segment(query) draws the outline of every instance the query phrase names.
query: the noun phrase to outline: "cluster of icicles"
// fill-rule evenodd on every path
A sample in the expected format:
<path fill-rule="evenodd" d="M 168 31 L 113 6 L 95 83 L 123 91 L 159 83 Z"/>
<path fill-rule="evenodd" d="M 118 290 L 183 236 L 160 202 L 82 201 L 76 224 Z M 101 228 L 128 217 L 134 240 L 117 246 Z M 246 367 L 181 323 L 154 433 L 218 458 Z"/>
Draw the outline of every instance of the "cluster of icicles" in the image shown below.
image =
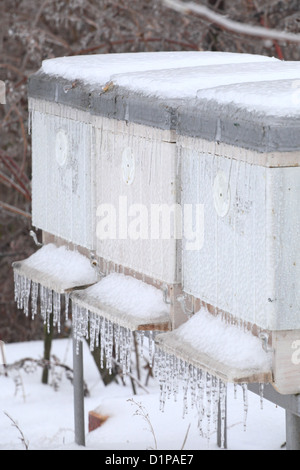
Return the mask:
<path fill-rule="evenodd" d="M 64 297 L 65 305 L 65 313 L 66 319 L 68 319 L 69 301 L 69 293 L 63 294 L 58 293 L 53 290 L 33 281 L 32 281 L 25 276 L 21 275 L 14 271 L 14 297 L 18 308 L 23 310 L 27 317 L 31 311 L 31 317 L 33 320 L 39 310 L 45 324 L 49 333 L 50 329 L 50 318 L 53 313 L 53 326 L 57 327 L 59 333 L 60 332 L 61 322 L 61 311 L 62 297 Z"/>
<path fill-rule="evenodd" d="M 89 346 L 91 351 L 100 346 L 100 364 L 101 368 L 106 367 L 111 374 L 114 362 L 120 364 L 123 375 L 129 374 L 131 367 L 131 355 L 133 348 L 133 335 L 132 330 L 113 322 L 108 319 L 88 310 L 72 301 L 72 312 L 73 336 L 76 343 L 76 349 L 79 350 L 80 341 L 85 339 L 89 342 Z M 151 367 L 153 366 L 154 352 L 154 331 L 147 331 L 149 351 L 149 363 Z M 139 329 L 135 334 L 140 355 L 143 357 L 144 347 L 144 336 L 145 332 Z"/>
<path fill-rule="evenodd" d="M 225 442 L 227 385 L 220 379 L 155 346 L 155 335 L 154 331 L 148 331 L 149 365 L 154 367 L 155 375 L 159 382 L 160 388 L 160 411 L 164 410 L 166 400 L 173 396 L 175 400 L 179 392 L 179 384 L 182 384 L 183 396 L 183 417 L 187 414 L 189 401 L 191 408 L 197 409 L 198 417 L 198 427 L 201 436 L 209 439 L 211 434 L 220 426 L 221 447 L 224 448 Z M 124 376 L 130 372 L 133 343 L 133 336 L 132 331 L 73 302 L 72 307 L 72 315 L 73 335 L 78 352 L 80 342 L 87 339 L 91 351 L 100 346 L 100 358 L 101 368 L 106 367 L 111 374 L 114 362 L 120 365 L 122 372 Z M 70 295 L 58 293 L 14 272 L 14 284 L 15 300 L 19 309 L 23 309 L 25 315 L 29 316 L 30 309 L 32 320 L 36 315 L 39 307 L 45 325 L 50 329 L 50 315 L 53 314 L 53 324 L 60 331 L 62 296 L 65 296 L 65 315 L 68 320 Z M 246 428 L 247 411 L 248 409 L 247 384 L 241 384 L 243 392 L 244 414 L 244 428 Z M 143 356 L 145 331 L 135 331 L 140 355 Z M 263 384 L 260 384 L 261 408 L 263 401 Z"/>
<path fill-rule="evenodd" d="M 216 432 L 218 427 L 218 420 L 220 427 L 220 434 L 221 448 L 225 448 L 226 410 L 227 385 L 221 380 L 175 356 L 157 348 L 155 356 L 155 366 L 156 375 L 160 384 L 160 410 L 164 411 L 166 399 L 173 397 L 176 402 L 179 391 L 179 384 L 181 384 L 183 392 L 183 418 L 188 413 L 189 401 L 188 394 L 190 394 L 190 406 L 197 410 L 198 422 L 198 427 L 201 437 L 205 438 L 209 441 L 211 433 Z"/>
<path fill-rule="evenodd" d="M 72 317 L 73 337 L 76 342 L 76 349 L 79 350 L 79 342 L 85 339 L 89 342 L 89 346 L 91 351 L 100 346 L 100 358 L 101 368 L 105 367 L 103 363 L 111 374 L 114 361 L 120 364 L 124 376 L 130 371 L 131 363 L 131 354 L 133 346 L 133 338 L 132 331 L 128 328 L 119 325 L 72 302 Z M 49 333 L 50 329 L 50 322 L 51 314 L 53 314 L 53 325 L 60 333 L 61 321 L 61 317 L 62 297 L 64 297 L 65 307 L 65 318 L 68 319 L 70 298 L 70 294 L 60 294 L 19 274 L 14 271 L 14 297 L 18 308 L 23 310 L 25 315 L 28 317 L 31 311 L 31 318 L 34 319 L 39 310 L 45 324 Z M 147 332 L 148 339 L 149 361 L 150 366 L 153 367 L 154 349 L 154 331 Z M 144 346 L 144 339 L 145 331 L 135 331 L 140 355 L 143 356 Z"/>
<path fill-rule="evenodd" d="M 160 410 L 164 411 L 166 400 L 173 397 L 176 402 L 181 384 L 183 395 L 183 419 L 188 412 L 189 406 L 193 409 L 197 409 L 198 427 L 201 437 L 206 438 L 209 442 L 211 434 L 215 432 L 219 429 L 220 443 L 221 448 L 225 448 L 226 430 L 226 416 L 227 384 L 222 380 L 176 356 L 168 353 L 156 346 L 154 362 L 155 366 L 155 373 L 160 385 Z M 248 388 L 246 383 L 242 383 L 243 403 L 243 417 L 244 431 L 246 427 L 248 408 Z M 261 408 L 263 401 L 263 394 L 264 386 L 260 383 L 260 388 Z M 234 389 L 236 398 L 237 385 L 235 384 Z"/>

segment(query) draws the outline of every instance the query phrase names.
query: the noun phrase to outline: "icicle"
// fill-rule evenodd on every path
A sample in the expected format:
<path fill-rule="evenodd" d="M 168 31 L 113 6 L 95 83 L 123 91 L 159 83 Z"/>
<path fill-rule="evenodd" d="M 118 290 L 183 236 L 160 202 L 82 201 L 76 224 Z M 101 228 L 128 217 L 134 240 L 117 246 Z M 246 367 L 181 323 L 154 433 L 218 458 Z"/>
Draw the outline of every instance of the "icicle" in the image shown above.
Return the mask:
<path fill-rule="evenodd" d="M 29 311 L 29 303 L 31 284 L 31 280 L 26 278 L 24 278 L 24 282 L 23 301 L 23 306 L 24 312 L 26 317 L 28 317 Z"/>
<path fill-rule="evenodd" d="M 44 286 L 40 285 L 40 310 L 42 318 L 43 318 L 44 324 L 46 324 L 47 318 L 46 312 L 47 308 L 46 288 Z"/>
<path fill-rule="evenodd" d="M 69 307 L 70 295 L 69 293 L 65 293 L 65 320 L 68 321 L 69 317 Z"/>
<path fill-rule="evenodd" d="M 220 396 L 219 400 L 220 406 L 219 405 L 220 414 L 220 418 L 221 444 L 220 444 L 222 449 L 224 449 L 225 445 L 226 422 L 226 409 L 227 389 L 226 384 L 221 380 L 219 380 L 219 396 Z"/>
<path fill-rule="evenodd" d="M 263 409 L 264 395 L 264 383 L 260 383 L 259 385 L 259 389 L 260 403 L 260 408 Z"/>
<path fill-rule="evenodd" d="M 211 407 L 212 405 L 212 410 L 211 412 L 213 421 L 212 422 L 212 430 L 215 431 L 217 430 L 218 416 L 218 411 L 220 396 L 220 385 L 219 381 L 216 377 L 212 376 L 212 390 L 211 394 L 212 398 L 212 402 Z"/>
<path fill-rule="evenodd" d="M 160 368 L 161 373 L 160 378 L 160 411 L 164 411 L 166 396 L 166 373 L 165 369 L 166 355 L 164 352 L 161 352 L 160 359 L 160 364 L 161 370 Z"/>
<path fill-rule="evenodd" d="M 198 428 L 200 432 L 200 434 L 203 438 L 203 427 L 202 425 L 204 417 L 205 412 L 204 401 L 205 384 L 204 379 L 204 373 L 202 370 L 198 370 L 197 385 L 198 383 Z"/>
<path fill-rule="evenodd" d="M 153 367 L 153 362 L 154 356 L 153 358 L 154 350 L 154 342 L 153 333 L 150 329 L 149 334 L 149 363 L 150 367 Z"/>
<path fill-rule="evenodd" d="M 184 393 L 183 402 L 183 419 L 185 416 L 188 412 L 188 397 L 187 399 L 189 384 L 189 367 L 187 363 L 185 361 L 184 366 L 184 374 L 183 378 L 184 384 L 183 389 Z"/>
<path fill-rule="evenodd" d="M 28 133 L 29 137 L 31 135 L 32 125 L 32 114 L 33 114 L 31 109 L 29 109 L 28 118 Z"/>
<path fill-rule="evenodd" d="M 110 376 L 112 372 L 112 364 L 113 344 L 113 323 L 109 321 L 108 324 L 108 328 L 107 347 L 107 351 L 106 355 L 108 356 L 106 358 L 107 362 L 107 369 L 108 369 Z"/>
<path fill-rule="evenodd" d="M 46 319 L 47 329 L 48 335 L 50 332 L 50 319 L 52 312 L 53 297 L 53 293 L 51 289 L 46 288 Z"/>
<path fill-rule="evenodd" d="M 244 431 L 246 431 L 246 427 L 248 408 L 248 388 L 246 383 L 243 383 L 242 385 L 243 395 L 244 413 L 244 419 L 243 421 Z"/>
<path fill-rule="evenodd" d="M 211 389 L 212 391 L 211 384 L 211 380 L 212 380 L 211 376 L 207 371 L 206 376 L 206 398 L 207 404 L 206 408 L 207 426 L 207 438 L 209 442 L 210 437 L 211 417 Z"/>
<path fill-rule="evenodd" d="M 101 322 L 100 333 L 100 367 L 103 368 L 104 366 L 104 356 L 105 338 L 105 321 L 103 318 Z"/>
<path fill-rule="evenodd" d="M 140 332 L 140 354 L 143 359 L 144 355 L 144 347 L 143 349 L 144 343 L 144 332 L 142 329 Z"/>
<path fill-rule="evenodd" d="M 117 361 L 119 362 L 120 358 L 120 326 L 121 325 L 117 324 L 115 326 L 114 338 L 115 344 L 115 356 Z M 138 336 L 139 338 L 139 335 Z"/>
<path fill-rule="evenodd" d="M 38 283 L 34 282 L 32 282 L 31 291 L 31 318 L 34 319 L 37 313 L 37 307 L 38 297 L 39 287 Z"/>
<path fill-rule="evenodd" d="M 132 334 L 131 330 L 127 329 L 126 346 L 127 351 L 126 358 L 126 372 L 129 373 L 131 368 L 131 359 L 132 341 Z"/>
<path fill-rule="evenodd" d="M 60 333 L 60 329 L 61 323 L 60 323 L 61 303 L 61 297 L 59 293 L 53 291 L 53 324 L 56 325 L 57 325 L 58 333 Z"/>

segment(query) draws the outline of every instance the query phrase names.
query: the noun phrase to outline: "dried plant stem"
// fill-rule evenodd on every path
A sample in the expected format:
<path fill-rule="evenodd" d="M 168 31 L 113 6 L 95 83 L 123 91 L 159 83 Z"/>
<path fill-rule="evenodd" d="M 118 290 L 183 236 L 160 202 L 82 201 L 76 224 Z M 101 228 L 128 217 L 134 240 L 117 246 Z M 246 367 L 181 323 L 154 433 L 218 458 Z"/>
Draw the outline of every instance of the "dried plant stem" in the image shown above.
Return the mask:
<path fill-rule="evenodd" d="M 4 414 L 9 418 L 12 423 L 12 426 L 16 428 L 18 431 L 20 435 L 20 439 L 25 448 L 25 450 L 28 450 L 29 448 L 29 443 L 27 439 L 25 437 L 21 429 L 16 421 L 5 411 L 4 410 Z"/>

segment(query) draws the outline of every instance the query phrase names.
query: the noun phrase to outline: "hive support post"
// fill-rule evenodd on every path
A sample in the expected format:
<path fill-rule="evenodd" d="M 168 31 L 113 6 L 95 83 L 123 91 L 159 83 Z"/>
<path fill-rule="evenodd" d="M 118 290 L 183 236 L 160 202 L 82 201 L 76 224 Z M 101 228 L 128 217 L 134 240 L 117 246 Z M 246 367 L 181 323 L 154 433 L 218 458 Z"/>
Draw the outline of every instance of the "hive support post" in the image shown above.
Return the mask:
<path fill-rule="evenodd" d="M 300 417 L 291 412 L 287 410 L 286 411 L 286 449 L 289 450 L 300 450 Z"/>
<path fill-rule="evenodd" d="M 78 345 L 73 335 L 73 379 L 74 401 L 74 415 L 75 437 L 75 441 L 77 445 L 85 446 L 85 433 L 84 410 L 84 387 L 83 364 L 83 349 L 81 340 Z"/>

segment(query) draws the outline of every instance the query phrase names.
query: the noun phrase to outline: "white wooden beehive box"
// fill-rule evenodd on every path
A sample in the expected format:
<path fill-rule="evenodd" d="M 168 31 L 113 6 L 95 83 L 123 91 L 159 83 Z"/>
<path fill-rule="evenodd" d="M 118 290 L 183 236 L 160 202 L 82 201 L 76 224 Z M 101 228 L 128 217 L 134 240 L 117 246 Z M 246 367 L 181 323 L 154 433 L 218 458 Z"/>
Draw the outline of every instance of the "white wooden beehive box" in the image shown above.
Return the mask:
<path fill-rule="evenodd" d="M 194 80 L 188 88 L 187 94 L 178 93 L 168 96 L 164 90 L 173 88 L 174 69 L 180 67 L 183 79 L 189 77 L 189 72 L 184 74 L 185 69 L 228 63 L 274 61 L 265 57 L 225 53 L 168 53 L 118 54 L 61 58 L 44 61 L 41 70 L 31 77 L 29 85 L 29 106 L 32 124 L 32 225 L 57 238 L 88 250 L 94 250 L 100 258 L 169 284 L 181 283 L 181 260 L 179 243 L 171 227 L 163 228 L 152 222 L 164 216 L 172 224 L 172 210 L 180 201 L 178 181 L 179 171 L 175 141 L 175 110 L 180 99 L 197 93 L 197 74 L 194 69 Z M 156 95 L 146 96 L 145 86 L 139 87 L 139 80 L 145 83 L 145 77 L 162 69 L 167 73 L 165 78 L 158 78 Z M 107 208 L 112 210 L 115 221 L 103 220 Z M 104 234 L 105 222 L 109 222 Z"/>
<path fill-rule="evenodd" d="M 299 362 L 296 358 L 297 344 L 299 353 L 300 325 L 300 217 L 299 206 L 300 200 L 299 107 L 295 90 L 295 80 L 276 80 L 276 73 L 273 81 L 224 86 L 199 92 L 197 101 L 182 109 L 179 124 L 178 144 L 180 149 L 182 169 L 182 203 L 204 204 L 204 240 L 202 248 L 197 253 L 183 248 L 183 290 L 218 310 L 227 314 L 235 321 L 269 334 L 269 347 L 273 347 L 273 365 L 274 385 L 282 393 L 298 393 L 300 389 L 299 380 Z"/>
<path fill-rule="evenodd" d="M 277 92 L 283 101 L 294 92 L 297 100 L 297 90 L 293 85 L 299 74 L 298 65 L 255 56 L 198 52 L 193 53 L 122 54 L 54 59 L 44 62 L 41 71 L 31 78 L 29 89 L 33 147 L 33 225 L 63 244 L 71 244 L 96 254 L 102 268 L 108 264 L 118 271 L 149 278 L 152 282 L 172 286 L 172 326 L 176 327 L 183 320 L 181 307 L 176 300 L 176 293 L 184 292 L 241 322 L 269 332 L 274 354 L 274 374 L 278 389 L 286 393 L 295 393 L 295 384 L 282 377 L 285 368 L 294 380 L 295 374 L 286 363 L 296 357 L 288 353 L 298 344 L 299 318 L 299 257 L 297 246 L 299 239 L 299 216 L 296 210 L 299 199 L 299 146 L 296 113 L 291 117 L 283 111 L 270 113 L 268 106 L 256 112 L 269 94 L 269 81 L 266 85 L 262 80 L 277 80 Z M 186 241 L 168 227 L 165 235 L 161 226 L 153 225 L 152 214 L 166 207 L 168 223 L 175 205 L 182 210 L 186 206 L 203 205 L 203 247 L 196 249 L 186 249 Z M 245 110 L 245 96 L 251 97 Z M 244 98 L 241 103 L 236 103 L 237 96 Z"/>

